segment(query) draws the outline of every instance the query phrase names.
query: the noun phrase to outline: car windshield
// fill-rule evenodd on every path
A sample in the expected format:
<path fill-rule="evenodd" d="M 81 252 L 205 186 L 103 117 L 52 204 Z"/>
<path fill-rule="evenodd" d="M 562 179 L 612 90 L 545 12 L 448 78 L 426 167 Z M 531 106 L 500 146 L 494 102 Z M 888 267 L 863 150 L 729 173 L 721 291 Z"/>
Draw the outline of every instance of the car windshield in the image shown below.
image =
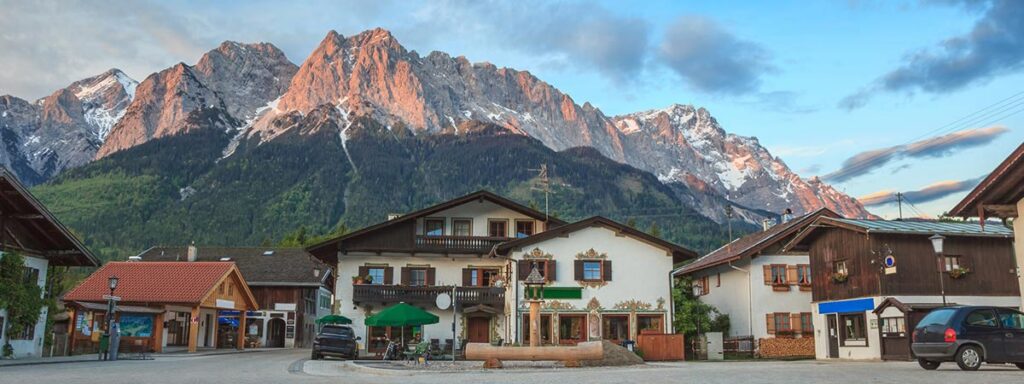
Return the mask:
<path fill-rule="evenodd" d="M 326 326 L 320 331 L 325 334 L 337 335 L 351 337 L 355 334 L 352 329 L 348 327 L 344 327 Z"/>
<path fill-rule="evenodd" d="M 946 309 L 938 309 L 934 310 L 927 315 L 918 323 L 917 327 L 924 327 L 934 325 L 946 325 L 955 312 L 956 309 L 948 308 Z"/>

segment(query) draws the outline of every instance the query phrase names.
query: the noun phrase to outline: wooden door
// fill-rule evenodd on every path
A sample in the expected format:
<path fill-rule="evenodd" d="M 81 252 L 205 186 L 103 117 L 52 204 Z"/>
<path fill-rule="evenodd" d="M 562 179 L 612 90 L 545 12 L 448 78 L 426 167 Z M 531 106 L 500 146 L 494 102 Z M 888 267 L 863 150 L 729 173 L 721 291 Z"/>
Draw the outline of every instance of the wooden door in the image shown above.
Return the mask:
<path fill-rule="evenodd" d="M 838 316 L 834 314 L 827 316 L 828 330 L 828 354 L 829 358 L 839 358 L 839 337 Z"/>
<path fill-rule="evenodd" d="M 467 321 L 467 335 L 470 343 L 490 343 L 490 318 L 486 317 L 470 317 Z"/>
<path fill-rule="evenodd" d="M 285 333 L 286 325 L 284 320 L 280 318 L 272 318 L 267 324 L 267 347 L 276 348 L 283 348 L 285 344 Z"/>

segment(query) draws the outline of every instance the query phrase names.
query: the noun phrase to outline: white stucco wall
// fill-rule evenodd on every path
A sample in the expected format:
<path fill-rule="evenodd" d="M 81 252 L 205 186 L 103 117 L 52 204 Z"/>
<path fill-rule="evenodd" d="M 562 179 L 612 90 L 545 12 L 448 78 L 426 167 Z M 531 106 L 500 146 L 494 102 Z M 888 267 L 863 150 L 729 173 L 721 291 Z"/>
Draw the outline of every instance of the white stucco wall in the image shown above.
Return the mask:
<path fill-rule="evenodd" d="M 574 263 L 576 255 L 587 251 L 592 248 L 599 254 L 605 254 L 612 263 L 612 280 L 602 287 L 583 287 L 581 299 L 557 300 L 579 311 L 584 310 L 592 299 L 597 299 L 605 312 L 630 313 L 615 306 L 634 300 L 650 305 L 650 310 L 637 313 L 663 313 L 666 333 L 670 330 L 671 284 L 672 258 L 665 250 L 632 237 L 617 235 L 614 230 L 599 226 L 581 229 L 566 236 L 556 237 L 530 245 L 511 254 L 514 260 L 522 260 L 525 254 L 537 248 L 545 254 L 551 254 L 556 263 L 555 281 L 548 285 L 552 287 L 581 287 L 580 283 L 574 280 Z M 525 308 L 527 303 L 523 302 L 524 287 L 521 283 L 517 285 L 518 294 L 505 296 L 511 307 Z M 514 340 L 523 340 L 518 333 L 519 327 L 512 325 Z M 519 297 L 518 305 L 510 304 Z"/>
<path fill-rule="evenodd" d="M 11 340 L 9 341 L 14 349 L 14 356 L 17 357 L 41 356 L 43 344 L 43 338 L 45 330 L 45 323 L 48 309 L 44 306 L 36 325 L 34 333 L 33 339 L 29 340 Z M 47 277 L 48 260 L 44 259 L 23 255 L 25 266 L 37 269 L 39 270 L 39 278 L 37 282 L 39 286 L 45 288 L 45 284 Z M 0 332 L 0 346 L 7 342 L 5 332 Z M 6 310 L 0 309 L 0 316 L 7 322 L 7 315 Z M 0 330 L 6 329 L 7 324 L 0 324 Z M 0 251 L 0 259 L 4 256 Z"/>
<path fill-rule="evenodd" d="M 793 265 L 809 264 L 809 258 L 805 255 L 761 255 L 751 259 L 743 259 L 731 264 L 742 271 L 726 265 L 719 266 L 694 273 L 695 280 L 707 275 L 710 286 L 710 292 L 700 297 L 701 302 L 714 306 L 722 313 L 730 315 L 730 327 L 729 336 L 743 336 L 752 335 L 756 338 L 771 337 L 767 332 L 766 313 L 798 313 L 811 312 L 811 291 L 800 291 L 799 286 L 791 285 L 789 291 L 775 291 L 772 286 L 764 284 L 764 265 L 776 264 Z M 720 287 L 717 281 L 720 275 L 721 281 Z"/>

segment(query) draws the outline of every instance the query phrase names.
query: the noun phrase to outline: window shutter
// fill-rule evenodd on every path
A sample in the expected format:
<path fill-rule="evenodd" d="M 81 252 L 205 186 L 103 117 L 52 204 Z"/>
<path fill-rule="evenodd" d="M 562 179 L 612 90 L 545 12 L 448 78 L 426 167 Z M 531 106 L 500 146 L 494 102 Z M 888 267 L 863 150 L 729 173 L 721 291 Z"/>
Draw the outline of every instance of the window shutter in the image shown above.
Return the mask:
<path fill-rule="evenodd" d="M 710 293 L 710 288 L 709 277 L 705 275 L 702 279 L 703 290 L 703 294 L 706 295 Z"/>
<path fill-rule="evenodd" d="M 584 260 L 574 260 L 574 280 L 579 281 L 584 281 L 584 272 L 583 274 L 584 266 Z"/>
<path fill-rule="evenodd" d="M 555 260 L 548 260 L 546 263 L 546 280 L 550 282 L 556 281 L 557 278 L 556 273 L 556 264 Z"/>
<path fill-rule="evenodd" d="M 464 268 L 463 270 L 462 268 L 462 285 L 465 286 L 473 286 L 476 284 L 475 283 L 472 279 L 472 269 L 468 268 Z"/>
<path fill-rule="evenodd" d="M 766 316 L 766 325 L 767 333 L 770 334 L 775 334 L 775 330 L 774 315 L 773 313 L 767 313 Z"/>
<path fill-rule="evenodd" d="M 436 276 L 436 268 L 427 268 L 426 271 L 426 285 L 429 286 L 435 286 L 436 284 L 435 278 Z"/>
<path fill-rule="evenodd" d="M 604 261 L 603 262 L 603 280 L 606 281 L 612 281 L 612 263 L 610 260 L 606 260 Z"/>
<path fill-rule="evenodd" d="M 797 283 L 798 277 L 797 270 L 797 266 L 793 265 L 786 265 L 786 274 L 787 274 L 786 278 L 789 285 L 793 285 Z"/>
<path fill-rule="evenodd" d="M 531 269 L 531 265 L 530 261 L 526 260 L 521 260 L 517 262 L 517 273 L 519 281 L 524 281 L 529 275 Z"/>
<path fill-rule="evenodd" d="M 394 283 L 394 275 L 393 277 L 394 268 L 392 267 L 385 267 L 384 272 L 384 280 L 383 284 L 388 285 L 393 285 Z"/>
<path fill-rule="evenodd" d="M 405 286 L 409 285 L 410 276 L 409 269 L 410 268 L 405 267 L 401 267 L 401 271 L 400 276 L 401 285 Z"/>
<path fill-rule="evenodd" d="M 369 268 L 365 266 L 361 266 L 359 267 L 358 268 L 358 276 L 363 277 L 367 276 L 368 274 L 368 270 Z"/>
<path fill-rule="evenodd" d="M 772 283 L 772 276 L 771 265 L 763 265 L 764 279 L 764 285 L 771 285 Z"/>
<path fill-rule="evenodd" d="M 802 332 L 801 315 L 798 313 L 790 314 L 790 327 L 795 334 L 798 334 Z"/>

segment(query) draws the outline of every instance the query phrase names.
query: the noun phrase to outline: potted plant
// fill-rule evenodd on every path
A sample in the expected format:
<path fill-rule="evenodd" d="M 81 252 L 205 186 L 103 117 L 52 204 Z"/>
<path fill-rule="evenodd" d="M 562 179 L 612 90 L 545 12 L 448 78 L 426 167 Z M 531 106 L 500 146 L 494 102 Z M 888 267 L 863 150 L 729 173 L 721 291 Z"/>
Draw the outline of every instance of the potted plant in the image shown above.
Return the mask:
<path fill-rule="evenodd" d="M 371 284 L 373 283 L 373 279 L 372 275 L 365 275 L 367 276 L 363 276 L 364 283 L 367 284 Z"/>
<path fill-rule="evenodd" d="M 958 279 L 963 277 L 970 273 L 970 269 L 963 267 L 959 267 L 949 270 L 948 272 L 949 276 L 954 279 Z"/>
<path fill-rule="evenodd" d="M 365 284 L 365 277 L 357 275 L 353 275 L 355 276 L 352 276 L 352 280 L 353 284 L 360 285 Z"/>
<path fill-rule="evenodd" d="M 833 282 L 838 283 L 843 283 L 847 281 L 848 279 L 848 274 L 846 273 L 841 272 L 837 272 L 832 274 L 832 278 Z"/>

